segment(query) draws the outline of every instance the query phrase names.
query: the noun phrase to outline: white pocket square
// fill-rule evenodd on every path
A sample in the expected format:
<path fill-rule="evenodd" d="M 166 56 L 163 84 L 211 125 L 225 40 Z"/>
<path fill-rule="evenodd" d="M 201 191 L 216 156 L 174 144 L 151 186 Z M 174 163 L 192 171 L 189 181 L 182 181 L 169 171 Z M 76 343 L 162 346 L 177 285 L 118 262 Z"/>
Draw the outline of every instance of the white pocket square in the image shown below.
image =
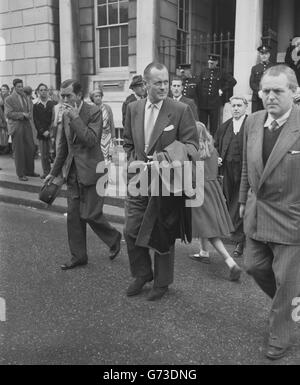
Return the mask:
<path fill-rule="evenodd" d="M 164 132 L 168 132 L 174 130 L 175 129 L 174 125 L 171 125 L 167 127 L 164 129 Z"/>
<path fill-rule="evenodd" d="M 295 155 L 300 154 L 300 151 L 290 151 L 288 152 L 292 155 Z"/>

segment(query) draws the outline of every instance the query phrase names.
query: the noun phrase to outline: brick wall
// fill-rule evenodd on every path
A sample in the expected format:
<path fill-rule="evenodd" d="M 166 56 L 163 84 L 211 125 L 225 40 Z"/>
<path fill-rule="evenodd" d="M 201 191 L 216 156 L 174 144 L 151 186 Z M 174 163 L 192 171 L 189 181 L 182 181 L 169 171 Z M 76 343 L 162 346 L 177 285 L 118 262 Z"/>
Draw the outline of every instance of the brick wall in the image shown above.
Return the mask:
<path fill-rule="evenodd" d="M 0 0 L 0 40 L 2 56 L 0 63 L 0 83 L 7 83 L 12 86 L 12 81 L 15 77 L 19 77 L 23 79 L 25 84 L 35 87 L 42 81 L 52 87 L 57 87 L 59 68 L 59 21 L 58 0 Z"/>

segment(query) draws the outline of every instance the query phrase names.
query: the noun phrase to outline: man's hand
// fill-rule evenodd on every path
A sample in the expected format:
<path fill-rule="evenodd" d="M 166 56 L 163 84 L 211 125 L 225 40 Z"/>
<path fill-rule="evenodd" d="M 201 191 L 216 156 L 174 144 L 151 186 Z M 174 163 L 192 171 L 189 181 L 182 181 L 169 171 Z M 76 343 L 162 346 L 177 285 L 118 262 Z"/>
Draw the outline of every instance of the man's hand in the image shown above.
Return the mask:
<path fill-rule="evenodd" d="M 44 179 L 44 185 L 48 184 L 49 185 L 54 181 L 55 177 L 50 174 Z"/>
<path fill-rule="evenodd" d="M 69 117 L 72 121 L 73 120 L 79 117 L 79 110 L 77 106 L 75 105 L 74 107 L 70 105 L 65 103 L 64 105 L 65 109 L 65 112 Z"/>
<path fill-rule="evenodd" d="M 47 138 L 50 136 L 50 132 L 48 130 L 44 132 L 43 135 L 46 139 Z"/>
<path fill-rule="evenodd" d="M 240 213 L 240 218 L 244 218 L 245 212 L 245 204 L 240 204 L 239 215 Z"/>
<path fill-rule="evenodd" d="M 218 167 L 221 167 L 223 164 L 223 159 L 219 157 L 218 158 Z"/>

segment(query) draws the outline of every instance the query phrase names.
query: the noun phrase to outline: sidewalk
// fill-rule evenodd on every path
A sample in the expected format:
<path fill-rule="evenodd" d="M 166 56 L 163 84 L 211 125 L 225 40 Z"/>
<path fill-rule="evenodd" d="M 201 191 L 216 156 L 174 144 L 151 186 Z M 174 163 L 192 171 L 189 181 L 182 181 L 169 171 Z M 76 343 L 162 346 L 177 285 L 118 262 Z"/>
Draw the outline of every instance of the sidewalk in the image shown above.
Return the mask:
<path fill-rule="evenodd" d="M 16 175 L 14 161 L 11 155 L 0 155 L 0 177 L 0 201 L 50 211 L 61 213 L 66 213 L 67 211 L 66 186 L 64 185 L 60 194 L 51 207 L 38 200 L 38 194 L 43 183 L 43 181 L 39 178 L 35 178 L 29 177 L 29 182 L 21 182 Z M 124 223 L 124 198 L 125 192 L 123 187 L 122 189 L 120 197 L 115 195 L 115 186 L 111 183 L 107 188 L 108 195 L 105 199 L 105 204 L 103 210 L 108 220 L 115 223 Z M 41 162 L 40 158 L 35 160 L 35 172 L 42 176 Z M 116 171 L 122 174 L 119 166 Z"/>

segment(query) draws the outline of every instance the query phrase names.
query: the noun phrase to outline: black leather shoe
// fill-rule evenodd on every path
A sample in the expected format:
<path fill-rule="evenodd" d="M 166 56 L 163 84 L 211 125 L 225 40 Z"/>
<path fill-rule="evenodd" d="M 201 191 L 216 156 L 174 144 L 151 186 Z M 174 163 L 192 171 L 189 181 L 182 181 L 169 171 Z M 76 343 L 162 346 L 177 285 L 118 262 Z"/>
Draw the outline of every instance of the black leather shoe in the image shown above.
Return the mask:
<path fill-rule="evenodd" d="M 110 254 L 109 255 L 110 260 L 114 260 L 117 256 L 119 253 L 121 249 L 121 243 L 122 235 L 123 234 L 119 233 L 117 242 L 116 243 L 110 250 Z"/>
<path fill-rule="evenodd" d="M 152 289 L 149 294 L 147 298 L 148 301 L 153 301 L 161 299 L 165 294 L 168 290 L 168 286 L 164 287 L 158 288 L 152 288 Z"/>
<path fill-rule="evenodd" d="M 129 297 L 134 296 L 140 294 L 144 286 L 147 282 L 151 282 L 153 279 L 152 275 L 151 277 L 137 277 L 129 286 L 127 290 L 127 296 Z"/>
<path fill-rule="evenodd" d="M 266 353 L 266 357 L 271 360 L 275 360 L 283 358 L 286 354 L 288 349 L 287 347 L 283 348 L 279 347 L 276 347 L 269 345 L 267 350 Z"/>
<path fill-rule="evenodd" d="M 244 249 L 244 243 L 242 242 L 238 243 L 237 244 L 235 250 L 233 252 L 233 257 L 236 258 L 242 257 Z"/>
<path fill-rule="evenodd" d="M 88 262 L 86 261 L 82 261 L 84 262 L 75 262 L 71 263 L 73 262 L 66 263 L 62 265 L 61 264 L 61 269 L 63 270 L 67 270 L 74 269 L 74 268 L 87 265 Z"/>
<path fill-rule="evenodd" d="M 230 281 L 239 281 L 240 277 L 242 273 L 242 269 L 237 265 L 235 266 L 234 266 L 230 269 L 230 273 L 229 277 Z"/>

